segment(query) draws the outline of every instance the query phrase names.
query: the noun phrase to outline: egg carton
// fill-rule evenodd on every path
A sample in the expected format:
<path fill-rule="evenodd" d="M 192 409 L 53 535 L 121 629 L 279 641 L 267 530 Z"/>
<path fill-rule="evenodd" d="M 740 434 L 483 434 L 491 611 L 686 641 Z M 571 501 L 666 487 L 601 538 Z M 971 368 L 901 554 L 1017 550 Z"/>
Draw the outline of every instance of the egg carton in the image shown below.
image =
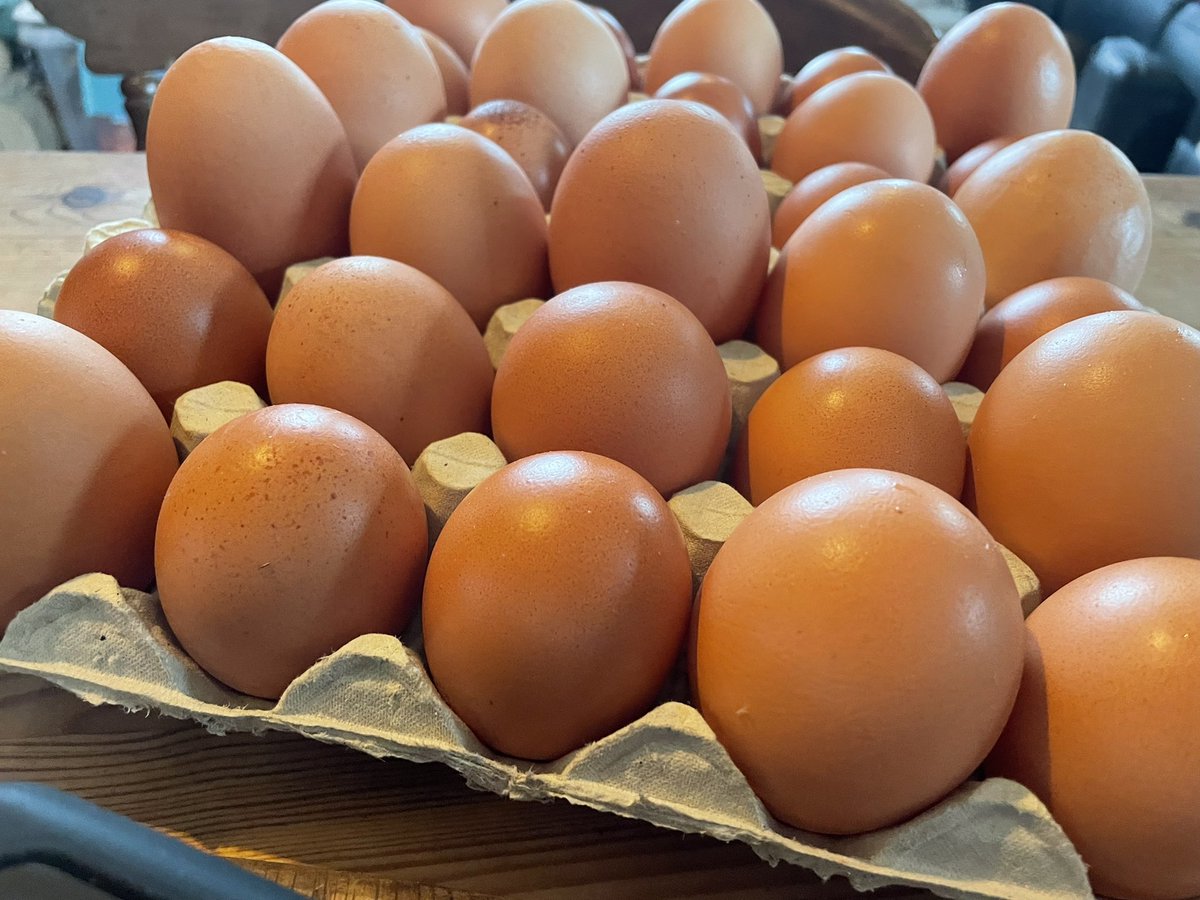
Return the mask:
<path fill-rule="evenodd" d="M 111 576 L 90 573 L 67 582 L 15 617 L 0 643 L 0 671 L 37 675 L 94 704 L 111 704 L 197 721 L 214 733 L 288 731 L 376 756 L 445 764 L 460 772 L 470 786 L 520 800 L 562 800 L 684 832 L 744 843 L 767 862 L 799 865 L 825 878 L 844 875 L 859 891 L 905 885 L 950 898 L 1082 898 L 1091 896 L 1083 861 L 1040 801 L 1023 786 L 1001 779 L 969 782 L 931 809 L 904 824 L 860 836 L 836 837 L 808 833 L 782 824 L 767 812 L 698 711 L 668 687 L 655 708 L 621 730 L 550 763 L 536 763 L 505 757 L 483 745 L 440 697 L 424 665 L 418 620 L 401 636 L 368 635 L 355 639 L 299 676 L 276 702 L 247 697 L 212 679 L 185 654 L 170 630 L 156 594 L 122 588 Z M 484 435 L 466 433 L 432 444 L 414 464 L 413 475 L 425 503 L 432 537 L 472 488 L 506 463 L 500 449 Z M 707 482 L 678 493 L 668 502 L 685 536 L 697 584 L 719 548 L 752 507 L 723 482 Z M 223 423 L 265 405 L 249 386 L 227 382 L 191 391 L 177 401 L 172 430 L 182 457 Z M 779 373 L 773 360 L 752 344 L 738 341 L 721 346 L 735 402 L 735 426 L 741 426 L 754 401 Z M 509 340 L 541 301 L 526 301 L 498 310 L 486 333 L 489 352 L 497 364 Z M 1014 555 L 1005 553 L 1028 614 L 1041 600 L 1036 578 Z M 967 384 L 946 387 L 966 432 L 982 395 Z M 314 266 L 304 263 L 285 284 L 292 285 Z"/>

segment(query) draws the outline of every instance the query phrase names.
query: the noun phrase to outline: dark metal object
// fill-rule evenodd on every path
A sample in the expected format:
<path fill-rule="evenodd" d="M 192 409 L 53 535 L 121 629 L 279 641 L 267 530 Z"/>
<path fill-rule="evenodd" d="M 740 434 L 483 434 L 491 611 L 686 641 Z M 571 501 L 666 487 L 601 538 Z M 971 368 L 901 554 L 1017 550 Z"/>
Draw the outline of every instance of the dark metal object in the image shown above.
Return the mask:
<path fill-rule="evenodd" d="M 151 105 L 159 84 L 164 74 L 164 70 L 155 70 L 123 77 L 120 87 L 125 98 L 125 103 L 134 131 L 139 150 L 144 150 L 146 145 L 146 134 Z"/>

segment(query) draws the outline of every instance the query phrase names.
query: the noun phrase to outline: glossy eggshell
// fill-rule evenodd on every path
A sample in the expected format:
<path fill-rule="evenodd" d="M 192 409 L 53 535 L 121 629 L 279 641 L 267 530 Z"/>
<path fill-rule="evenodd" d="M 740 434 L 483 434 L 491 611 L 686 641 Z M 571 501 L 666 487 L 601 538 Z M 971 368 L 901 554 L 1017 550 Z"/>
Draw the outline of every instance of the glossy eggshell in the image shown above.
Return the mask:
<path fill-rule="evenodd" d="M 1146 188 L 1135 168 L 1119 149 L 1100 136 L 1084 131 L 1062 131 L 1028 137 L 995 154 L 978 168 L 956 192 L 954 199 L 970 222 L 983 249 L 988 269 L 987 301 L 989 306 L 1033 283 L 1061 276 L 1086 276 L 1108 281 L 1128 291 L 1135 291 L 1148 263 L 1151 243 L 1152 215 Z"/>
<path fill-rule="evenodd" d="M 988 390 L 1001 370 L 1034 341 L 1067 322 L 1103 312 L 1145 309 L 1133 296 L 1109 283 L 1086 277 L 1064 277 L 1041 282 L 1019 291 L 988 310 L 980 321 L 972 348 L 957 379 L 975 386 L 984 391 Z"/>
<path fill-rule="evenodd" d="M 955 411 L 943 388 L 918 365 L 887 351 L 862 347 L 825 352 L 791 368 L 767 389 L 751 411 L 738 454 L 734 484 L 756 506 L 793 483 L 818 474 L 839 469 L 870 468 L 901 472 L 921 479 L 957 497 L 961 494 L 966 464 L 966 443 Z"/>
<path fill-rule="evenodd" d="M 163 611 L 180 645 L 205 671 L 234 689 L 253 696 L 276 699 L 292 681 L 320 659 L 362 634 L 397 634 L 410 619 L 418 604 L 427 551 L 427 527 L 423 502 L 402 459 L 382 437 L 356 419 L 320 406 L 280 405 L 249 413 L 223 426 L 199 444 L 182 465 L 163 502 L 155 543 L 155 570 Z"/>
<path fill-rule="evenodd" d="M 550 227 L 550 263 L 555 289 L 561 292 L 583 284 L 613 280 L 631 281 L 657 288 L 688 306 L 718 343 L 742 336 L 753 313 L 767 270 L 770 242 L 770 209 L 753 156 L 719 113 L 703 105 L 687 102 L 650 100 L 625 107 L 604 120 L 575 151 L 565 169 L 553 203 Z"/>
<path fill-rule="evenodd" d="M 783 199 L 776 211 L 773 220 L 772 245 L 780 249 L 800 225 L 818 208 L 830 199 L 851 187 L 871 181 L 887 179 L 892 176 L 877 167 L 863 163 L 847 162 L 827 166 L 808 175 L 795 185 Z"/>
<path fill-rule="evenodd" d="M 352 257 L 325 264 L 305 277 L 285 297 L 278 308 L 267 351 L 267 374 L 272 400 L 277 403 L 311 403 L 336 409 L 362 420 L 390 442 L 410 466 L 430 443 L 464 432 L 487 432 L 493 371 L 482 337 L 467 313 L 439 283 L 408 265 L 375 257 Z"/>
<path fill-rule="evenodd" d="M 1194 464 L 1200 451 L 1200 331 L 1154 313 L 1121 311 L 1090 316 L 1061 326 L 1028 346 L 998 375 L 979 408 L 969 439 L 976 510 L 993 534 L 1036 572 L 1045 590 L 1052 591 L 1083 574 L 1115 562 L 1149 556 L 1200 557 L 1200 472 Z"/>
<path fill-rule="evenodd" d="M 637 50 L 630 36 L 622 24 L 610 11 L 603 7 L 595 5 L 590 5 L 591 11 L 599 17 L 612 32 L 624 54 L 630 78 L 630 90 L 640 91 L 642 86 L 641 70 L 637 58 Z"/>
<path fill-rule="evenodd" d="M 126 365 L 148 390 L 166 419 L 170 420 L 175 400 L 187 390 L 227 380 L 245 383 L 263 392 L 266 344 L 272 321 L 271 306 L 256 281 L 235 258 L 210 242 L 185 232 L 148 229 L 124 233 L 104 241 L 78 261 L 64 282 L 53 314 L 56 320 L 96 340 Z"/>
<path fill-rule="evenodd" d="M 845 47 L 827 51 L 810 60 L 793 78 L 786 95 L 786 113 L 793 111 L 805 100 L 821 88 L 841 77 L 867 71 L 891 73 L 890 67 L 875 55 L 860 47 Z"/>
<path fill-rule="evenodd" d="M 386 0 L 388 6 L 399 13 L 414 25 L 427 29 L 445 40 L 458 56 L 469 66 L 473 58 L 478 42 L 491 24 L 508 7 L 508 0 L 398 0 Z"/>
<path fill-rule="evenodd" d="M 547 453 L 512 463 L 475 488 L 449 518 L 430 559 L 422 606 L 425 649 L 430 671 L 441 695 L 482 741 L 506 755 L 537 760 L 554 759 L 615 731 L 648 709 L 673 666 L 684 641 L 691 608 L 691 569 L 680 528 L 663 500 L 645 480 L 616 462 L 587 453 Z"/>
<path fill-rule="evenodd" d="M 133 374 L 108 351 L 85 335 L 45 318 L 0 309 L 0 498 L 0 634 L 15 614 L 64 581 L 94 571 L 112 575 L 125 587 L 144 589 L 151 583 L 154 526 L 162 499 L 179 462 L 169 430 L 153 400 Z"/>
<path fill-rule="evenodd" d="M 483 37 L 473 64 L 470 93 L 472 106 L 499 99 L 519 100 L 541 110 L 558 125 L 574 147 L 599 120 L 626 102 L 630 86 L 629 73 L 623 50 L 608 25 L 575 0 L 524 0 L 507 8 Z"/>
<path fill-rule="evenodd" d="M 784 368 L 827 350 L 858 346 L 876 347 L 897 353 L 920 365 L 941 384 L 951 379 L 961 368 L 983 311 L 984 271 L 982 254 L 966 220 L 949 199 L 932 187 L 908 181 L 889 180 L 865 183 L 841 193 L 812 214 L 788 240 L 767 285 L 758 331 L 779 327 Z M 764 314 L 780 309 L 779 325 L 764 320 Z"/>
<path fill-rule="evenodd" d="M 1179 900 L 1200 895 L 1200 707 L 1200 660 L 1193 635 L 1200 634 L 1200 562 L 1191 559 L 1153 558 L 1119 563 L 1081 577 L 1052 596 L 1030 616 L 1025 675 L 1012 718 L 988 762 L 988 774 L 1017 780 L 1040 796 L 1082 856 L 1097 895 L 1132 900 Z"/>
<path fill-rule="evenodd" d="M 629 466 L 667 495 L 715 476 L 728 442 L 731 424 L 731 395 L 724 366 L 716 347 L 696 318 L 674 299 L 654 289 L 631 283 L 597 283 L 560 294 L 538 310 L 513 337 L 497 372 L 492 401 L 492 416 L 495 438 L 508 460 L 551 450 L 578 450 L 601 454 Z"/>
<path fill-rule="evenodd" d="M 1021 137 L 1067 127 L 1075 100 L 1075 66 L 1068 43 L 1056 24 L 1042 12 L 1026 4 L 1007 2 L 988 5 L 961 20 L 942 37 L 927 59 L 918 81 L 918 89 L 927 103 L 935 121 L 939 141 L 951 162 L 980 143 L 1002 136 Z"/>
<path fill-rule="evenodd" d="M 288 265 L 318 257 L 344 255 L 347 247 L 347 217 L 358 171 L 345 132 L 332 107 L 309 77 L 287 57 L 267 45 L 247 39 L 230 37 L 208 40 L 187 50 L 168 70 L 156 92 L 146 139 L 148 177 L 161 227 L 195 233 L 228 251 L 253 274 L 269 297 L 275 295 Z"/>
<path fill-rule="evenodd" d="M 652 44 L 645 79 L 645 91 L 653 93 L 674 76 L 687 72 L 705 72 L 724 77 L 734 82 L 745 92 L 758 116 L 768 113 L 773 106 L 783 68 L 783 54 L 781 37 L 770 15 L 757 0 L 684 0 L 667 17 L 659 28 Z"/>
<path fill-rule="evenodd" d="M 985 142 L 967 151 L 950 165 L 941 179 L 939 186 L 949 196 L 953 198 L 964 182 L 985 162 L 997 153 L 1020 139 L 1012 137 L 998 137 Z"/>
<path fill-rule="evenodd" d="M 470 72 L 466 64 L 451 47 L 448 43 L 432 32 L 425 29 L 418 29 L 438 68 L 442 79 L 446 103 L 446 114 L 451 115 L 465 115 L 470 108 L 469 93 Z"/>
<path fill-rule="evenodd" d="M 823 167 L 842 162 L 859 162 L 877 166 L 895 177 L 927 182 L 933 170 L 936 147 L 933 123 L 922 99 L 908 83 L 895 76 L 877 72 L 866 72 L 843 77 L 821 88 L 789 115 L 776 143 L 772 164 L 774 171 L 795 182 Z"/>
<path fill-rule="evenodd" d="M 570 154 L 570 144 L 551 119 L 534 107 L 514 100 L 498 100 L 485 103 L 471 111 L 459 124 L 495 142 L 509 154 L 530 180 L 545 210 L 549 211 L 554 192 Z"/>
<path fill-rule="evenodd" d="M 654 95 L 658 99 L 689 100 L 703 104 L 715 110 L 727 119 L 736 132 L 742 136 L 756 161 L 761 159 L 762 150 L 760 129 L 752 105 L 742 90 L 731 81 L 723 77 L 704 73 L 690 72 L 675 76 L 663 85 Z"/>
<path fill-rule="evenodd" d="M 379 151 L 364 171 L 354 197 L 350 218 L 351 248 L 354 255 L 381 256 L 409 264 L 440 282 L 465 308 L 481 331 L 497 307 L 524 298 L 546 296 L 548 284 L 545 214 L 532 185 L 513 159 L 495 143 L 465 128 L 437 123 L 412 129 L 392 141 Z"/>
<path fill-rule="evenodd" d="M 1018 594 L 999 547 L 963 506 L 939 490 L 905 474 L 851 469 L 816 476 L 780 492 L 750 513 L 718 552 L 703 583 L 697 614 L 696 673 L 699 707 L 718 738 L 771 813 L 789 825 L 824 834 L 860 833 L 898 823 L 931 806 L 960 785 L 989 753 L 1009 714 L 1021 677 L 1024 625 Z"/>

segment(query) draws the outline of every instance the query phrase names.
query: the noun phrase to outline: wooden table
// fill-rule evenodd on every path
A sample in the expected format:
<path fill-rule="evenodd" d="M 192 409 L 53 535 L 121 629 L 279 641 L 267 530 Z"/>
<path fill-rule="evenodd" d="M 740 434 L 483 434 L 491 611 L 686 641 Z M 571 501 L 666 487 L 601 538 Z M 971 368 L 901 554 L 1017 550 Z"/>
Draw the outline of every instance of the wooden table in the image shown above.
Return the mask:
<path fill-rule="evenodd" d="M 397 898 L 418 895 L 402 887 L 359 880 L 360 894 L 349 890 L 354 880 L 327 872 L 332 869 L 445 886 L 451 891 L 422 893 L 427 897 L 452 897 L 462 890 L 521 897 L 667 897 L 850 897 L 853 893 L 844 881 L 823 885 L 799 868 L 766 866 L 745 847 L 675 833 L 562 803 L 542 805 L 510 801 L 468 790 L 454 772 L 439 766 L 374 760 L 353 752 L 286 735 L 214 737 L 193 725 L 151 715 L 132 715 L 115 708 L 93 708 L 34 678 L 0 677 L 0 778 L 51 783 L 233 859 L 255 861 L 314 896 Z M 99 222 L 139 214 L 148 195 L 143 158 L 136 155 L 0 154 L 0 307 L 34 310 L 45 284 L 80 256 L 85 230 Z M 1156 216 L 1155 251 L 1139 297 L 1158 309 L 1200 326 L 1200 179 L 1149 178 Z M 299 863 L 318 868 L 274 867 L 269 863 Z M 886 896 L 915 896 L 898 890 Z"/>

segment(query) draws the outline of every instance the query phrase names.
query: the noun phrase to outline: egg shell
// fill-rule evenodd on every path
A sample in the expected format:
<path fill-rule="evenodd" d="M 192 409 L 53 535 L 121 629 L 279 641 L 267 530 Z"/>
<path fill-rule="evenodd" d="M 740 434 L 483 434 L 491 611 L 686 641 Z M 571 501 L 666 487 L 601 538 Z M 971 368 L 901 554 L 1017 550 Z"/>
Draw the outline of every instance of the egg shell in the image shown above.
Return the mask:
<path fill-rule="evenodd" d="M 508 0 L 412 0 L 386 0 L 388 6 L 399 13 L 412 24 L 430 31 L 446 41 L 460 59 L 469 65 L 473 59 L 478 42 L 491 24 L 508 7 Z"/>
<path fill-rule="evenodd" d="M 755 114 L 761 116 L 772 110 L 783 68 L 783 50 L 780 35 L 770 15 L 757 0 L 684 0 L 668 15 L 659 28 L 652 44 L 645 79 L 646 92 L 653 93 L 674 76 L 687 72 L 704 72 L 725 77 L 741 87 L 753 105 Z"/>
<path fill-rule="evenodd" d="M 1069 130 L 1042 134 L 1024 139 L 999 152 L 982 164 L 956 192 L 954 199 L 971 224 L 983 249 L 988 271 L 987 301 L 989 306 L 1031 284 L 1059 276 L 1086 276 L 1108 281 L 1128 291 L 1135 291 L 1148 263 L 1151 244 L 1152 216 L 1146 188 L 1135 168 L 1119 149 L 1097 134 Z"/>
<path fill-rule="evenodd" d="M 971 351 L 959 375 L 959 379 L 986 391 L 1003 368 L 1031 343 L 1063 324 L 1089 315 L 1118 310 L 1144 310 L 1143 306 L 1130 294 L 1106 282 L 1086 277 L 1064 277 L 1041 282 L 1019 291 L 988 310 L 980 321 Z"/>
<path fill-rule="evenodd" d="M 181 231 L 146 229 L 127 232 L 104 241 L 77 263 L 61 288 L 54 319 L 91 337 L 115 355 L 147 388 L 166 420 L 170 419 L 175 399 L 188 390 L 224 380 L 241 381 L 261 391 L 265 389 L 264 358 L 272 320 L 271 306 L 255 279 L 235 258 L 211 242 Z"/>
<path fill-rule="evenodd" d="M 1111 563 L 1148 556 L 1200 557 L 1200 475 L 1194 463 L 1200 451 L 1200 331 L 1150 312 L 1119 311 L 1086 317 L 1059 327 L 1024 349 L 997 377 L 980 406 L 969 440 L 976 510 L 993 534 L 1034 569 L 1046 590 L 1053 591 L 1077 577 Z"/>
<path fill-rule="evenodd" d="M 851 187 L 871 181 L 891 178 L 889 174 L 880 168 L 862 163 L 848 162 L 827 166 L 808 175 L 794 186 L 784 198 L 775 213 L 773 221 L 772 245 L 781 249 L 788 239 L 810 214 L 830 199 Z"/>
<path fill-rule="evenodd" d="M 861 47 L 844 47 L 830 50 L 820 54 L 808 62 L 792 79 L 785 96 L 785 111 L 790 113 L 819 89 L 841 77 L 862 72 L 873 72 L 892 73 L 890 67 L 878 57 Z"/>
<path fill-rule="evenodd" d="M 595 5 L 589 5 L 590 10 L 610 29 L 617 41 L 625 57 L 630 79 L 630 91 L 641 91 L 642 85 L 642 78 L 641 71 L 638 61 L 636 48 L 630 36 L 624 27 L 611 11 L 603 7 Z"/>
<path fill-rule="evenodd" d="M 383 147 L 364 171 L 354 197 L 350 219 L 352 253 L 356 255 L 381 256 L 409 264 L 437 280 L 461 303 L 482 331 L 495 308 L 522 298 L 545 296 L 548 285 L 546 254 L 546 223 L 543 210 L 531 183 L 511 157 L 493 142 L 465 128 L 437 123 L 412 129 Z"/>
<path fill-rule="evenodd" d="M 182 648 L 207 672 L 232 688 L 255 697 L 276 698 L 305 670 L 352 639 L 367 633 L 397 634 L 407 624 L 418 604 L 427 551 L 425 508 L 403 460 L 379 434 L 347 415 L 321 407 L 291 404 L 269 407 L 234 420 L 204 440 L 182 464 L 163 501 L 155 542 L 155 573 L 163 611 Z"/>
<path fill-rule="evenodd" d="M 984 759 L 1004 726 L 1020 683 L 1024 629 L 1019 597 L 1002 553 L 980 523 L 947 494 L 909 475 L 851 468 L 813 477 L 782 491 L 754 510 L 739 526 L 717 554 L 705 578 L 698 605 L 695 661 L 699 708 L 717 736 L 771 813 L 789 825 L 819 833 L 852 834 L 896 824 L 927 808 L 960 785 Z"/>
<path fill-rule="evenodd" d="M 1153 558 L 1117 563 L 1081 577 L 1054 594 L 1030 617 L 1025 673 L 1015 710 L 987 765 L 988 774 L 1017 780 L 1039 795 L 1083 856 L 1096 894 L 1114 898 L 1175 900 L 1200 895 L 1200 705 L 1200 656 L 1195 651 L 1193 634 L 1200 634 L 1200 562 L 1191 559 Z"/>
<path fill-rule="evenodd" d="M 530 180 L 545 210 L 549 211 L 554 193 L 571 151 L 571 146 L 561 131 L 548 116 L 532 106 L 513 100 L 495 100 L 480 105 L 463 118 L 459 124 L 493 141 L 509 154 Z"/>
<path fill-rule="evenodd" d="M 144 590 L 152 580 L 153 533 L 160 504 L 178 463 L 166 422 L 144 387 L 115 356 L 87 336 L 46 318 L 0 309 L 0 417 L 3 435 L 0 451 L 0 634 L 6 629 L 13 616 L 55 586 L 78 575 L 99 571 L 109 573 L 124 586 Z"/>
<path fill-rule="evenodd" d="M 962 19 L 943 36 L 924 64 L 917 85 L 934 118 L 939 141 L 951 162 L 972 148 L 995 138 L 1006 136 L 1020 137 L 1065 128 L 1070 120 L 1075 98 L 1075 66 L 1068 43 L 1056 24 L 1041 11 L 1023 3 L 1004 2 L 989 5 Z"/>
<path fill-rule="evenodd" d="M 665 502 L 645 480 L 616 462 L 588 453 L 546 453 L 510 464 L 472 491 L 450 517 L 431 556 L 422 605 L 423 634 L 429 669 L 441 695 L 482 741 L 506 755 L 530 759 L 554 759 L 617 730 L 648 709 L 675 662 L 684 640 L 691 607 L 691 568 L 681 532 Z"/>
<path fill-rule="evenodd" d="M 442 79 L 446 105 L 446 114 L 464 116 L 470 109 L 469 93 L 470 73 L 466 64 L 450 46 L 446 41 L 427 29 L 418 29 L 438 68 Z"/>
<path fill-rule="evenodd" d="M 276 295 L 287 265 L 316 257 L 346 255 L 347 217 L 358 171 L 344 130 L 332 107 L 309 77 L 283 54 L 257 41 L 232 37 L 211 39 L 191 48 L 174 62 L 158 86 L 149 120 L 146 142 L 148 175 L 160 226 L 203 236 L 232 254 L 253 274 L 269 297 Z"/>
<path fill-rule="evenodd" d="M 574 152 L 565 169 L 552 208 L 550 227 L 550 263 L 555 289 L 561 292 L 583 284 L 613 280 L 631 281 L 657 288 L 688 306 L 718 343 L 742 336 L 754 310 L 767 270 L 770 241 L 769 207 L 753 157 L 722 116 L 705 106 L 691 102 L 650 100 L 623 108 L 603 121 Z"/>
<path fill-rule="evenodd" d="M 524 0 L 507 8 L 495 21 L 482 40 L 472 68 L 470 100 L 474 107 L 491 100 L 510 99 L 527 103 L 549 116 L 560 128 L 574 147 L 599 120 L 625 103 L 631 85 L 625 55 L 609 26 L 576 0 Z"/>
<path fill-rule="evenodd" d="M 689 100 L 706 105 L 720 113 L 746 142 L 756 162 L 762 159 L 762 145 L 758 122 L 750 101 L 738 86 L 726 78 L 705 73 L 689 72 L 675 76 L 660 87 L 654 96 L 659 99 Z"/>
<path fill-rule="evenodd" d="M 877 166 L 895 177 L 924 182 L 930 179 L 937 147 L 932 118 L 922 99 L 912 86 L 896 76 L 877 72 L 864 72 L 842 77 L 821 88 L 790 114 L 775 146 L 771 168 L 794 182 L 826 166 L 846 162 L 859 162 Z"/>
<path fill-rule="evenodd" d="M 997 153 L 1014 143 L 1021 138 L 1006 136 L 989 140 L 967 151 L 948 167 L 938 182 L 939 187 L 949 196 L 953 198 L 965 181 L 985 162 Z"/>

